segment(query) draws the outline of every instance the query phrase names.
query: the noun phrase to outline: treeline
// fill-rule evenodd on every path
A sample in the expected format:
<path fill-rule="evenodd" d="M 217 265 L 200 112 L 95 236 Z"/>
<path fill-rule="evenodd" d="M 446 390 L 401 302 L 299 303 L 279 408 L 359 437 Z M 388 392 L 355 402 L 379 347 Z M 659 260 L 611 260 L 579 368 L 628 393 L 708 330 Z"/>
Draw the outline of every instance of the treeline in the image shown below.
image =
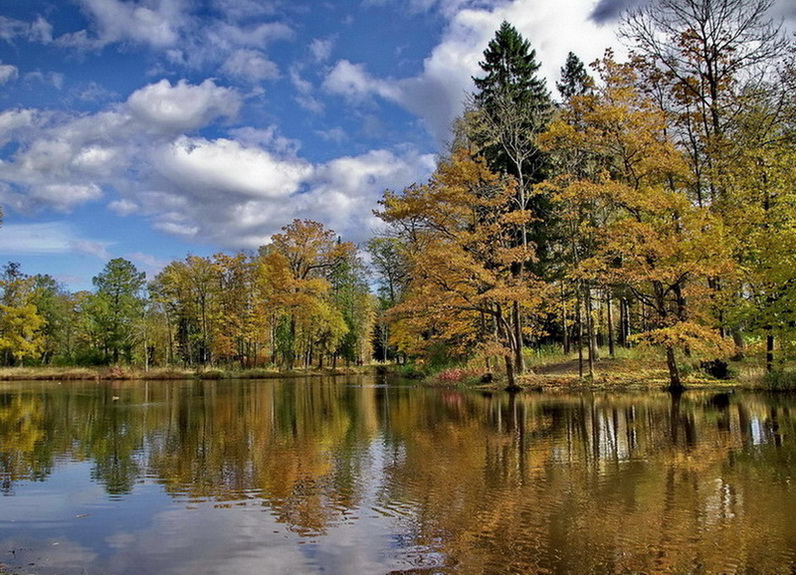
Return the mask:
<path fill-rule="evenodd" d="M 622 36 L 633 48 L 628 62 L 617 62 L 610 50 L 588 70 L 572 53 L 561 70 L 557 102 L 537 74 L 539 67 L 532 45 L 505 21 L 486 49 L 469 107 L 457 126 L 455 142 L 428 182 L 384 195 L 379 216 L 391 226 L 378 246 L 386 255 L 374 261 L 394 304 L 389 314 L 392 343 L 407 354 L 464 358 L 479 354 L 488 366 L 500 362 L 511 384 L 525 369 L 523 347 L 552 342 L 581 350 L 583 375 L 593 375 L 600 339 L 614 352 L 614 345 L 645 344 L 657 347 L 666 359 L 672 389 L 681 388 L 681 362 L 743 356 L 750 344 L 762 347 L 768 372 L 782 367 L 792 357 L 796 323 L 796 75 L 794 44 L 767 15 L 771 0 L 660 0 L 631 12 L 623 22 Z"/>
<path fill-rule="evenodd" d="M 353 244 L 344 242 L 317 222 L 295 220 L 256 253 L 219 254 L 209 257 L 190 256 L 167 265 L 149 284 L 132 263 L 120 258 L 111 260 L 93 280 L 95 290 L 70 293 L 49 276 L 26 276 L 15 262 L 4 266 L 0 280 L 0 351 L 3 365 L 103 365 L 114 364 L 252 367 L 267 365 L 287 368 L 359 363 L 369 360 L 376 303 L 365 280 L 364 267 Z"/>
<path fill-rule="evenodd" d="M 0 289 L 0 352 L 5 363 L 117 363 L 251 366 L 269 364 L 285 367 L 411 358 L 439 364 L 475 359 L 485 370 L 504 371 L 511 387 L 525 370 L 526 347 L 550 344 L 579 353 L 582 376 L 593 376 L 600 347 L 646 345 L 661 349 L 673 390 L 681 387 L 681 364 L 761 352 L 768 372 L 780 371 L 794 356 L 796 324 L 796 47 L 768 15 L 773 0 L 658 0 L 628 13 L 620 33 L 632 48 L 628 62 L 617 62 L 610 50 L 589 69 L 571 52 L 562 69 L 555 100 L 541 77 L 535 51 L 510 23 L 504 22 L 487 47 L 466 111 L 455 126 L 453 143 L 428 182 L 385 193 L 377 213 L 388 229 L 367 244 L 379 296 L 370 295 L 366 270 L 355 248 L 315 222 L 294 221 L 257 253 L 188 258 L 168 265 L 149 285 L 130 262 L 113 259 L 95 280 L 95 292 L 66 293 L 49 277 L 25 277 L 14 263 L 5 268 Z"/>

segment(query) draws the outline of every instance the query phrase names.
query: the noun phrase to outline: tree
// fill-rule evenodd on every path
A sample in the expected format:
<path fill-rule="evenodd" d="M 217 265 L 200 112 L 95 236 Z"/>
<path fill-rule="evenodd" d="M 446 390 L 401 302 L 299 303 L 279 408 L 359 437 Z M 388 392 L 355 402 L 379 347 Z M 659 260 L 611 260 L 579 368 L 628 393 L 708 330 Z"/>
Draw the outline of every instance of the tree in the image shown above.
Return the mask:
<path fill-rule="evenodd" d="M 274 350 L 279 352 L 284 366 L 288 368 L 294 367 L 300 351 L 304 351 L 305 365 L 310 364 L 312 354 L 320 345 L 320 353 L 324 354 L 339 345 L 339 339 L 348 331 L 341 311 L 333 305 L 330 299 L 330 274 L 356 251 L 352 243 L 338 241 L 336 234 L 319 223 L 308 220 L 295 220 L 282 228 L 282 232 L 273 236 L 271 244 L 261 249 L 257 279 L 260 296 L 274 314 Z"/>
<path fill-rule="evenodd" d="M 123 356 L 129 362 L 132 358 L 132 351 L 135 341 L 134 324 L 141 320 L 144 301 L 142 291 L 145 284 L 145 273 L 138 271 L 134 264 L 122 258 L 116 258 L 109 261 L 98 276 L 94 277 L 92 281 L 96 288 L 94 309 L 95 319 L 101 330 L 101 344 L 107 360 L 117 364 Z"/>
<path fill-rule="evenodd" d="M 532 210 L 536 222 L 544 226 L 550 211 L 544 197 L 530 194 L 529 186 L 544 179 L 545 158 L 534 142 L 534 137 L 544 130 L 552 115 L 553 107 L 545 81 L 537 76 L 540 66 L 536 59 L 536 52 L 511 24 L 504 21 L 484 52 L 484 60 L 479 64 L 486 75 L 482 78 L 473 78 L 477 91 L 473 98 L 475 110 L 471 132 L 479 152 L 487 161 L 492 170 L 511 175 L 518 179 L 517 194 L 517 210 Z M 525 247 L 529 241 L 535 242 L 537 257 L 543 257 L 547 246 L 542 228 L 532 231 L 529 238 L 527 228 L 520 229 L 521 241 Z"/>
<path fill-rule="evenodd" d="M 49 275 L 37 275 L 32 277 L 32 301 L 45 322 L 41 330 L 43 339 L 41 360 L 43 364 L 51 363 L 57 358 L 68 361 L 72 357 L 73 348 L 71 335 L 73 331 L 73 305 L 71 296 L 65 288 Z"/>
<path fill-rule="evenodd" d="M 37 358 L 42 349 L 43 341 L 41 331 L 45 323 L 34 302 L 33 279 L 22 272 L 20 264 L 16 262 L 9 262 L 3 269 L 0 278 L 0 349 L 3 353 L 3 364 L 23 363 L 26 358 Z"/>
<path fill-rule="evenodd" d="M 536 52 L 513 26 L 504 20 L 484 52 L 484 60 L 479 63 L 486 76 L 472 79 L 478 91 L 473 98 L 474 111 L 470 115 L 472 139 L 492 170 L 517 178 L 515 208 L 522 213 L 530 212 L 534 216 L 517 229 L 516 243 L 535 255 L 535 259 L 515 262 L 514 273 L 520 277 L 528 269 L 534 274 L 544 277 L 552 243 L 555 218 L 549 196 L 542 194 L 531 194 L 530 186 L 545 178 L 546 159 L 535 143 L 535 136 L 544 130 L 552 115 L 553 106 L 545 81 L 537 76 L 540 65 L 536 60 Z M 515 369 L 519 374 L 524 371 L 522 320 L 516 301 L 512 308 L 516 342 Z"/>
<path fill-rule="evenodd" d="M 396 237 L 386 235 L 371 239 L 367 245 L 367 250 L 371 257 L 371 265 L 376 275 L 378 282 L 378 309 L 375 330 L 376 356 L 384 361 L 397 357 L 395 347 L 390 345 L 390 324 L 387 318 L 387 311 L 398 303 L 402 297 L 408 281 L 408 265 L 405 242 Z"/>
<path fill-rule="evenodd" d="M 726 133 L 742 101 L 738 96 L 739 90 L 747 81 L 765 79 L 766 71 L 787 53 L 788 41 L 768 13 L 775 0 L 659 0 L 629 12 L 623 23 L 622 34 L 634 47 L 637 63 L 642 67 L 647 85 L 664 90 L 662 105 L 675 115 L 678 141 L 688 151 L 694 175 L 693 190 L 698 205 L 707 205 L 722 198 L 722 186 L 715 180 L 721 171 L 716 161 L 724 149 Z"/>
<path fill-rule="evenodd" d="M 709 211 L 690 202 L 686 192 L 689 181 L 688 165 L 667 134 L 665 116 L 654 101 L 637 90 L 637 71 L 630 65 L 618 64 L 608 55 L 599 66 L 603 85 L 594 95 L 576 96 L 570 100 L 571 112 L 553 124 L 544 139 L 548 148 L 586 150 L 602 168 L 590 174 L 563 174 L 558 178 L 559 200 L 576 205 L 581 203 L 610 211 L 612 217 L 603 219 L 599 228 L 587 231 L 595 237 L 595 253 L 579 263 L 575 274 L 627 288 L 652 315 L 654 325 L 638 338 L 665 350 L 672 392 L 682 390 L 682 384 L 675 354 L 677 348 L 721 350 L 722 342 L 710 324 L 710 316 L 695 302 L 709 302 L 711 293 L 706 284 L 708 278 L 725 274 L 730 266 L 728 241 L 721 220 Z"/>
<path fill-rule="evenodd" d="M 163 269 L 154 280 L 151 289 L 156 300 L 166 307 L 167 321 L 174 333 L 173 339 L 176 344 L 176 352 L 186 365 L 204 365 L 213 362 L 213 336 L 216 331 L 219 279 L 217 269 L 208 258 L 189 255 L 182 261 L 172 262 Z"/>
<path fill-rule="evenodd" d="M 565 65 L 561 69 L 561 80 L 555 85 L 565 102 L 574 96 L 583 95 L 594 89 L 594 81 L 588 73 L 583 63 L 573 52 L 569 52 Z"/>
<path fill-rule="evenodd" d="M 769 84 L 755 83 L 742 92 L 743 105 L 728 131 L 732 160 L 723 166 L 722 177 L 727 193 L 722 210 L 723 217 L 738 239 L 734 256 L 739 263 L 740 275 L 733 291 L 739 295 L 728 308 L 727 321 L 733 327 L 762 337 L 765 341 L 767 371 L 774 371 L 774 342 L 779 341 L 783 350 L 789 353 L 796 319 L 796 285 L 793 274 L 796 264 L 796 193 L 793 186 L 796 181 L 796 126 L 793 113 L 796 98 L 787 82 L 773 81 Z"/>
<path fill-rule="evenodd" d="M 379 217 L 401 230 L 401 239 L 407 243 L 408 283 L 401 300 L 392 310 L 393 325 L 392 332 L 393 341 L 403 352 L 430 357 L 441 342 L 450 356 L 465 357 L 479 348 L 490 350 L 488 355 L 504 355 L 508 387 L 516 390 L 514 357 L 521 344 L 512 308 L 516 304 L 526 314 L 535 314 L 542 286 L 514 272 L 517 263 L 531 260 L 530 248 L 516 243 L 518 229 L 527 224 L 527 213 L 516 210 L 514 180 L 491 172 L 482 158 L 474 158 L 468 150 L 460 149 L 440 164 L 427 184 L 407 187 L 402 194 L 385 193 Z"/>

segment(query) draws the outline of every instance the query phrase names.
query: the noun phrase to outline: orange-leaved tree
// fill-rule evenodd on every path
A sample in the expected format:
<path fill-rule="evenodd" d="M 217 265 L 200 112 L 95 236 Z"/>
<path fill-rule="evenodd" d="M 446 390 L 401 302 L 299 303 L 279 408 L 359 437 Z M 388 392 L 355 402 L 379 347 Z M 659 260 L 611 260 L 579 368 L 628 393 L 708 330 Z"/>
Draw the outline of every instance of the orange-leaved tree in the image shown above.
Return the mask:
<path fill-rule="evenodd" d="M 466 149 L 458 149 L 440 165 L 427 183 L 408 187 L 400 194 L 386 192 L 378 216 L 393 226 L 406 242 L 409 280 L 402 299 L 393 310 L 392 315 L 397 324 L 393 330 L 394 342 L 405 351 L 428 351 L 436 343 L 441 342 L 454 352 L 467 353 L 479 345 L 502 349 L 509 387 L 516 387 L 513 358 L 519 345 L 511 311 L 516 302 L 525 309 L 524 317 L 533 317 L 541 302 L 533 278 L 512 273 L 517 264 L 533 259 L 532 248 L 515 241 L 530 218 L 528 210 L 516 210 L 514 180 L 491 173 L 483 159 L 474 156 Z"/>
<path fill-rule="evenodd" d="M 601 218 L 581 221 L 579 232 L 594 238 L 594 253 L 578 262 L 573 275 L 627 288 L 651 315 L 653 326 L 637 338 L 665 350 L 671 390 L 682 389 L 682 384 L 676 358 L 676 349 L 723 351 L 724 342 L 712 325 L 706 302 L 711 300 L 707 280 L 730 272 L 729 248 L 721 221 L 707 209 L 693 204 L 687 196 L 690 173 L 684 158 L 668 137 L 665 116 L 654 102 L 637 89 L 637 71 L 632 65 L 616 63 L 609 53 L 597 66 L 603 86 L 594 93 L 571 98 L 569 107 L 540 140 L 549 151 L 575 150 L 591 155 L 590 169 L 562 175 L 548 184 L 557 189 L 558 200 L 575 213 L 580 205 L 605 213 Z"/>

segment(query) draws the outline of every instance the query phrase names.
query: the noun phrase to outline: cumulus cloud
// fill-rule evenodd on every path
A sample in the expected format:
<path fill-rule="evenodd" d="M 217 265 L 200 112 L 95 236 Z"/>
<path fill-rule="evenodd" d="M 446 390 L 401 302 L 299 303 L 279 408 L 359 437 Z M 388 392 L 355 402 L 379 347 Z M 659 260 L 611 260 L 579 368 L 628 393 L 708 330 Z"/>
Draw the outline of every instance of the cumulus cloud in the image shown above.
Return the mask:
<path fill-rule="evenodd" d="M 237 114 L 242 100 L 236 91 L 218 86 L 210 79 L 197 86 L 180 80 L 175 86 L 164 80 L 135 91 L 127 101 L 91 115 L 75 115 L 68 117 L 26 109 L 0 112 L 0 145 L 16 139 L 19 146 L 12 156 L 0 161 L 0 200 L 18 210 L 28 213 L 48 209 L 68 211 L 79 205 L 104 198 L 104 188 L 112 188 L 119 191 L 141 184 L 135 174 L 147 174 L 146 166 L 142 167 L 153 147 L 168 144 L 184 134 L 201 128 L 221 118 L 231 118 Z M 128 205 L 113 204 L 116 211 L 128 209 Z"/>
<path fill-rule="evenodd" d="M 4 84 L 9 81 L 17 78 L 19 74 L 17 67 L 12 65 L 8 65 L 0 63 L 0 85 Z"/>
<path fill-rule="evenodd" d="M 401 97 L 395 87 L 395 81 L 390 79 L 383 80 L 371 76 L 362 64 L 354 64 L 347 60 L 339 60 L 325 78 L 322 86 L 326 91 L 343 96 L 352 101 L 361 101 L 372 95 L 377 95 L 387 99 L 395 100 Z"/>
<path fill-rule="evenodd" d="M 208 124 L 216 119 L 224 117 L 231 118 L 237 114 L 241 105 L 241 98 L 235 90 L 215 85 L 214 81 L 209 79 L 204 81 L 199 85 L 191 85 L 182 79 L 175 85 L 165 79 L 138 90 L 129 97 L 126 104 L 128 109 L 137 120 L 156 129 L 174 133 L 195 130 Z"/>
<path fill-rule="evenodd" d="M 615 32 L 611 26 L 599 26 L 588 18 L 592 0 L 571 0 L 565 3 L 555 0 L 515 0 L 486 7 L 474 2 L 472 6 L 464 2 L 441 2 L 439 8 L 451 17 L 441 40 L 426 59 L 421 74 L 406 78 L 380 78 L 372 76 L 363 65 L 345 60 L 338 61 L 330 71 L 322 85 L 327 91 L 340 95 L 355 103 L 361 103 L 374 96 L 396 103 L 421 118 L 439 146 L 448 141 L 452 122 L 462 112 L 465 95 L 473 90 L 472 78 L 481 72 L 479 65 L 484 50 L 503 20 L 510 21 L 535 49 L 541 66 L 540 74 L 552 89 L 570 49 L 587 62 L 600 57 L 606 48 L 615 44 Z"/>
<path fill-rule="evenodd" d="M 17 109 L 15 110 L 7 110 L 0 113 L 0 146 L 4 145 L 12 139 L 20 130 L 33 128 L 40 115 L 38 111 L 30 109 Z"/>
<path fill-rule="evenodd" d="M 346 238 L 359 242 L 366 240 L 381 223 L 371 212 L 386 189 L 399 190 L 413 183 L 426 180 L 435 168 L 435 157 L 430 154 L 421 154 L 413 149 L 408 149 L 399 154 L 386 150 L 373 150 L 362 155 L 337 158 L 318 168 L 306 194 L 296 198 L 300 205 L 300 211 L 308 217 L 321 220 L 335 230 L 346 234 Z"/>
<path fill-rule="evenodd" d="M 245 147 L 233 140 L 219 139 L 214 141 L 184 137 L 171 144 L 154 152 L 152 161 L 159 173 L 172 182 L 193 190 L 204 198 L 222 196 L 240 196 L 277 199 L 287 197 L 297 189 L 300 182 L 311 173 L 311 167 L 305 162 L 294 158 L 278 159 L 264 149 Z"/>
<path fill-rule="evenodd" d="M 230 56 L 221 68 L 222 72 L 230 76 L 242 79 L 254 83 L 260 82 L 264 80 L 271 80 L 279 78 L 279 70 L 277 65 L 266 57 L 262 52 L 255 50 L 237 50 Z"/>
<path fill-rule="evenodd" d="M 180 30 L 185 24 L 185 17 L 182 11 L 182 3 L 177 0 L 142 0 L 125 2 L 120 0 L 79 0 L 80 5 L 93 24 L 96 33 L 91 35 L 85 30 L 63 35 L 57 39 L 58 44 L 83 49 L 97 49 L 116 42 L 132 41 L 157 48 L 161 48 L 176 45 L 180 38 Z"/>

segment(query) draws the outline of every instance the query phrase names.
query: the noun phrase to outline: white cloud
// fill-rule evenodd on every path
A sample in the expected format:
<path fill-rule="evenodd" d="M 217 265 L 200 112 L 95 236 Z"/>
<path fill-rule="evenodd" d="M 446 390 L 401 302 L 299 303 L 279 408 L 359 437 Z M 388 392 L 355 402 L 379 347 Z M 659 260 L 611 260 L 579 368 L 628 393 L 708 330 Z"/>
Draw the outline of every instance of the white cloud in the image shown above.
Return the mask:
<path fill-rule="evenodd" d="M 218 86 L 210 79 L 204 81 L 199 85 L 192 85 L 181 79 L 176 85 L 172 85 L 168 80 L 164 79 L 136 91 L 128 99 L 126 105 L 136 119 L 156 130 L 177 133 L 194 130 L 205 126 L 216 119 L 224 117 L 231 118 L 237 114 L 241 105 L 240 95 L 233 89 Z"/>
<path fill-rule="evenodd" d="M 48 222 L 31 224 L 7 224 L 0 228 L 0 252 L 9 256 L 32 256 L 66 254 L 76 251 L 93 255 L 107 260 L 107 248 L 109 244 L 79 237 L 69 224 L 61 222 Z"/>
<path fill-rule="evenodd" d="M 264 149 L 245 147 L 235 141 L 223 139 L 213 141 L 184 137 L 154 153 L 151 161 L 161 175 L 182 189 L 190 189 L 204 198 L 222 195 L 233 195 L 257 198 L 284 198 L 296 191 L 301 181 L 307 178 L 312 169 L 307 163 L 297 159 L 278 159 Z"/>
<path fill-rule="evenodd" d="M 136 213 L 139 209 L 138 204 L 128 199 L 114 200 L 108 204 L 108 209 L 121 216 L 127 216 Z"/>
<path fill-rule="evenodd" d="M 59 90 L 63 89 L 64 80 L 64 76 L 62 73 L 50 72 L 45 73 L 38 70 L 24 74 L 24 80 L 28 82 L 38 82 L 46 85 L 50 85 Z"/>
<path fill-rule="evenodd" d="M 379 224 L 372 212 L 386 189 L 400 190 L 413 183 L 426 180 L 435 168 L 435 157 L 430 154 L 419 154 L 416 150 L 408 149 L 399 155 L 388 150 L 373 150 L 362 155 L 338 158 L 318 167 L 306 193 L 296 198 L 299 203 L 301 216 L 321 221 L 348 239 L 359 242 L 366 240 Z"/>
<path fill-rule="evenodd" d="M 271 80 L 279 78 L 279 69 L 277 65 L 266 57 L 264 53 L 254 50 L 237 50 L 230 56 L 224 64 L 221 69 L 225 74 L 245 80 L 249 82 L 256 83 L 265 80 Z"/>
<path fill-rule="evenodd" d="M 0 39 L 12 44 L 18 38 L 23 38 L 35 42 L 40 42 L 46 44 L 52 41 L 52 25 L 40 16 L 31 24 L 26 22 L 2 16 L 0 16 Z"/>
<path fill-rule="evenodd" d="M 9 81 L 13 80 L 17 78 L 19 74 L 18 68 L 12 65 L 0 64 L 0 85 L 4 84 Z"/>
<path fill-rule="evenodd" d="M 274 13 L 277 2 L 273 2 L 265 0 L 212 0 L 212 3 L 217 10 L 222 13 L 230 20 L 235 21 L 270 15 Z"/>
<path fill-rule="evenodd" d="M 292 38 L 294 32 L 288 25 L 277 22 L 266 22 L 253 26 L 239 26 L 222 23 L 209 31 L 209 37 L 215 46 L 228 48 L 232 46 L 262 48 L 272 41 Z"/>
<path fill-rule="evenodd" d="M 328 130 L 321 130 L 316 132 L 318 136 L 325 140 L 337 143 L 341 143 L 347 140 L 348 136 L 344 130 L 340 127 L 336 127 Z"/>
<path fill-rule="evenodd" d="M 48 44 L 52 42 L 53 38 L 52 33 L 53 29 L 52 25 L 41 16 L 39 15 L 34 23 L 30 25 L 29 39 L 33 41 L 38 41 L 44 44 Z"/>
<path fill-rule="evenodd" d="M 39 115 L 37 111 L 30 109 L 18 109 L 16 110 L 7 110 L 0 113 L 0 146 L 6 143 L 20 130 L 33 128 L 36 119 Z"/>
<path fill-rule="evenodd" d="M 465 2 L 442 2 L 439 7 L 451 18 L 440 42 L 425 60 L 422 72 L 414 77 L 402 78 L 377 78 L 368 73 L 363 65 L 344 60 L 338 61 L 324 80 L 323 86 L 327 91 L 341 95 L 354 103 L 363 102 L 374 95 L 395 102 L 422 119 L 439 146 L 449 139 L 452 121 L 461 114 L 466 94 L 473 91 L 472 78 L 481 72 L 478 62 L 482 59 L 484 50 L 503 20 L 510 21 L 537 51 L 537 59 L 541 64 L 540 75 L 546 79 L 551 90 L 569 51 L 574 51 L 582 60 L 589 62 L 601 56 L 605 48 L 616 44 L 614 27 L 600 26 L 587 19 L 593 0 L 573 0 L 563 3 L 558 0 L 514 0 L 488 8 L 467 7 Z"/>
<path fill-rule="evenodd" d="M 309 45 L 309 49 L 316 62 L 325 62 L 330 58 L 332 50 L 334 46 L 334 42 L 330 37 L 325 39 L 314 39 Z"/>
<path fill-rule="evenodd" d="M 395 88 L 395 82 L 390 79 L 385 80 L 374 78 L 367 72 L 363 64 L 354 64 L 347 60 L 340 60 L 333 67 L 325 79 L 322 86 L 326 91 L 336 94 L 342 95 L 352 102 L 362 101 L 375 94 L 389 100 L 396 100 L 399 96 Z"/>
<path fill-rule="evenodd" d="M 87 15 L 92 21 L 95 29 L 95 35 L 91 36 L 84 30 L 59 37 L 56 41 L 62 45 L 76 47 L 82 49 L 97 49 L 116 42 L 132 41 L 158 48 L 176 45 L 180 38 L 180 28 L 185 25 L 185 17 L 182 12 L 182 3 L 178 0 L 142 0 L 125 2 L 120 0 L 78 0 Z"/>
<path fill-rule="evenodd" d="M 111 255 L 107 248 L 110 246 L 110 242 L 104 242 L 89 240 L 76 239 L 71 241 L 69 245 L 71 251 L 91 255 L 101 260 L 105 261 L 110 259 Z"/>

